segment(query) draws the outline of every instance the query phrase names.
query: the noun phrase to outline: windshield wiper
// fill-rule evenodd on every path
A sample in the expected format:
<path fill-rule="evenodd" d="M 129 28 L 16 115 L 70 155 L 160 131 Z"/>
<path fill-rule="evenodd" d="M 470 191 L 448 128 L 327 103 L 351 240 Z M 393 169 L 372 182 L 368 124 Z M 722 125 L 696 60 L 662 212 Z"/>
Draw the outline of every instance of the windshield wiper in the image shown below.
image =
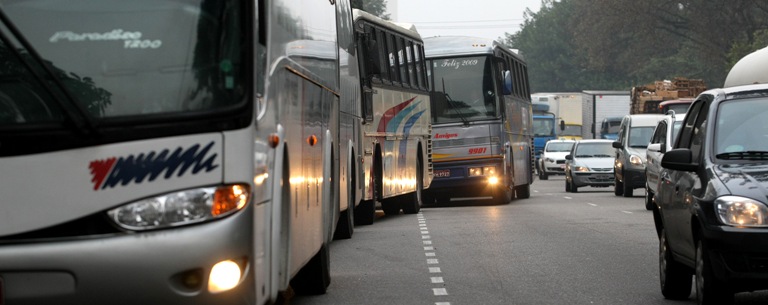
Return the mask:
<path fill-rule="evenodd" d="M 64 95 L 65 100 L 59 99 L 53 86 L 46 81 L 44 77 L 37 72 L 25 59 L 21 51 L 15 48 L 13 43 L 4 31 L 0 31 L 0 40 L 17 58 L 49 94 L 54 101 L 61 107 L 63 112 L 74 124 L 77 129 L 84 133 L 92 132 L 96 133 L 95 125 L 91 117 L 87 114 L 87 110 L 77 102 L 76 98 L 68 91 L 64 85 L 51 68 L 29 42 L 0 7 L 0 20 L 31 57 L 44 71 L 46 75 L 48 75 L 59 90 Z M 74 106 L 78 113 L 73 113 L 70 106 Z"/>
<path fill-rule="evenodd" d="M 730 160 L 768 160 L 768 151 L 743 151 L 739 152 L 732 152 L 718 153 L 715 157 L 719 159 Z"/>
<path fill-rule="evenodd" d="M 586 154 L 584 155 L 576 155 L 577 158 L 590 158 L 595 156 Z"/>
<path fill-rule="evenodd" d="M 607 157 L 605 158 L 609 157 L 612 157 L 612 155 L 604 154 L 598 154 L 593 156 L 598 157 Z"/>
<path fill-rule="evenodd" d="M 446 91 L 445 89 L 445 85 L 444 78 L 442 78 L 442 85 L 443 93 L 446 97 L 446 101 L 450 104 L 451 109 L 453 109 L 462 121 L 464 125 L 465 126 L 469 126 L 469 123 L 465 116 L 463 115 L 456 105 L 455 102 Z"/>

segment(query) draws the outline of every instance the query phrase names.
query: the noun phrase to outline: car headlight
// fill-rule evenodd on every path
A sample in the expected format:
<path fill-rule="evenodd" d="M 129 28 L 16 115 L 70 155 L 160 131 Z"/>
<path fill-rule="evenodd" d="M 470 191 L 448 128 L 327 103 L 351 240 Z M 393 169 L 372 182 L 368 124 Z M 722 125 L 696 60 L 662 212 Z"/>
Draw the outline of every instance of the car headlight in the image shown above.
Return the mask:
<path fill-rule="evenodd" d="M 200 222 L 225 216 L 243 208 L 250 200 L 250 187 L 244 183 L 214 187 L 198 188 L 180 191 L 143 199 L 107 211 L 109 218 L 121 228 L 136 231 L 183 225 Z"/>
<path fill-rule="evenodd" d="M 631 155 L 629 159 L 630 163 L 637 166 L 643 165 L 643 161 L 642 158 L 636 155 Z"/>
<path fill-rule="evenodd" d="M 588 167 L 584 166 L 574 166 L 573 169 L 573 171 L 580 172 L 586 172 L 590 171 Z"/>
<path fill-rule="evenodd" d="M 556 161 L 553 159 L 548 157 L 544 159 L 546 160 L 545 161 L 550 163 L 554 163 Z"/>
<path fill-rule="evenodd" d="M 748 198 L 737 196 L 723 196 L 715 200 L 715 207 L 719 219 L 723 224 L 735 226 L 756 227 L 763 227 L 768 226 L 768 206 L 761 202 Z"/>

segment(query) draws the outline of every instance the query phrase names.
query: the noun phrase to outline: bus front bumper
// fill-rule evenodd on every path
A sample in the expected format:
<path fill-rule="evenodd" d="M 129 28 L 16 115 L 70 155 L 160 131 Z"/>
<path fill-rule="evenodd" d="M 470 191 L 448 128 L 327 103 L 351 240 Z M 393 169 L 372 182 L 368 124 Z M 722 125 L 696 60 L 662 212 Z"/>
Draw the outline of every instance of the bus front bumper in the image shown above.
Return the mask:
<path fill-rule="evenodd" d="M 26 243 L 0 244 L 0 287 L 3 299 L 2 304 L 243 304 L 255 303 L 253 267 L 253 208 L 249 207 L 224 219 L 201 224 L 155 231 L 50 241 L 38 241 Z M 240 267 L 239 284 L 230 290 L 212 294 L 208 287 L 209 276 L 214 265 L 227 259 L 236 262 Z"/>

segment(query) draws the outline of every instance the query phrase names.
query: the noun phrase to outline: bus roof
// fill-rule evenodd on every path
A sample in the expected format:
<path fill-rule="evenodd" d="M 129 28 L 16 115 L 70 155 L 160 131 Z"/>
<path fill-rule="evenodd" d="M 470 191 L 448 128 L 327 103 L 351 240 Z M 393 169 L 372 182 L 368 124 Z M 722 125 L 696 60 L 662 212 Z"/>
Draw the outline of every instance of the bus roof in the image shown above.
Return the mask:
<path fill-rule="evenodd" d="M 408 23 L 397 23 L 382 19 L 376 16 L 361 10 L 357 9 L 352 10 L 355 25 L 358 21 L 363 20 L 370 23 L 375 24 L 381 27 L 404 35 L 417 40 L 421 41 L 422 39 L 420 35 L 416 29 L 415 25 Z"/>
<path fill-rule="evenodd" d="M 765 68 L 768 67 L 768 47 L 767 47 L 748 54 L 741 59 L 732 67 L 725 80 L 724 87 L 728 87 L 764 83 L 768 83 L 768 76 L 765 72 Z"/>
<path fill-rule="evenodd" d="M 453 56 L 487 54 L 493 54 L 494 49 L 500 49 L 504 52 L 509 54 L 521 60 L 523 56 L 492 39 L 467 36 L 437 36 L 424 38 L 425 53 L 425 57 Z"/>

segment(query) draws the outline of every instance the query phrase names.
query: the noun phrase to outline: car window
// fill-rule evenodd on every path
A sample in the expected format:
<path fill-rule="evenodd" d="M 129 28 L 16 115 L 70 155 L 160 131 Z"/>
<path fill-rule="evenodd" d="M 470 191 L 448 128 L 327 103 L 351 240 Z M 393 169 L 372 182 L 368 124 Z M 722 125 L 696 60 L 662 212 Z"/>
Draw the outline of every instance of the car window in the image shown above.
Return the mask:
<path fill-rule="evenodd" d="M 696 119 L 691 138 L 690 148 L 692 155 L 692 162 L 697 163 L 701 155 L 703 145 L 705 140 L 706 132 L 706 124 L 707 120 L 708 104 L 702 102 L 701 110 L 700 110 Z"/>
<path fill-rule="evenodd" d="M 695 120 L 699 112 L 704 101 L 698 101 L 692 104 L 682 126 L 682 130 L 680 133 L 680 138 L 677 143 L 675 147 L 680 148 L 689 148 L 691 136 Z"/>
<path fill-rule="evenodd" d="M 658 124 L 654 132 L 654 134 L 650 142 L 651 143 L 660 143 L 661 145 L 665 145 L 666 143 L 666 136 L 667 124 L 665 120 L 661 120 Z"/>

